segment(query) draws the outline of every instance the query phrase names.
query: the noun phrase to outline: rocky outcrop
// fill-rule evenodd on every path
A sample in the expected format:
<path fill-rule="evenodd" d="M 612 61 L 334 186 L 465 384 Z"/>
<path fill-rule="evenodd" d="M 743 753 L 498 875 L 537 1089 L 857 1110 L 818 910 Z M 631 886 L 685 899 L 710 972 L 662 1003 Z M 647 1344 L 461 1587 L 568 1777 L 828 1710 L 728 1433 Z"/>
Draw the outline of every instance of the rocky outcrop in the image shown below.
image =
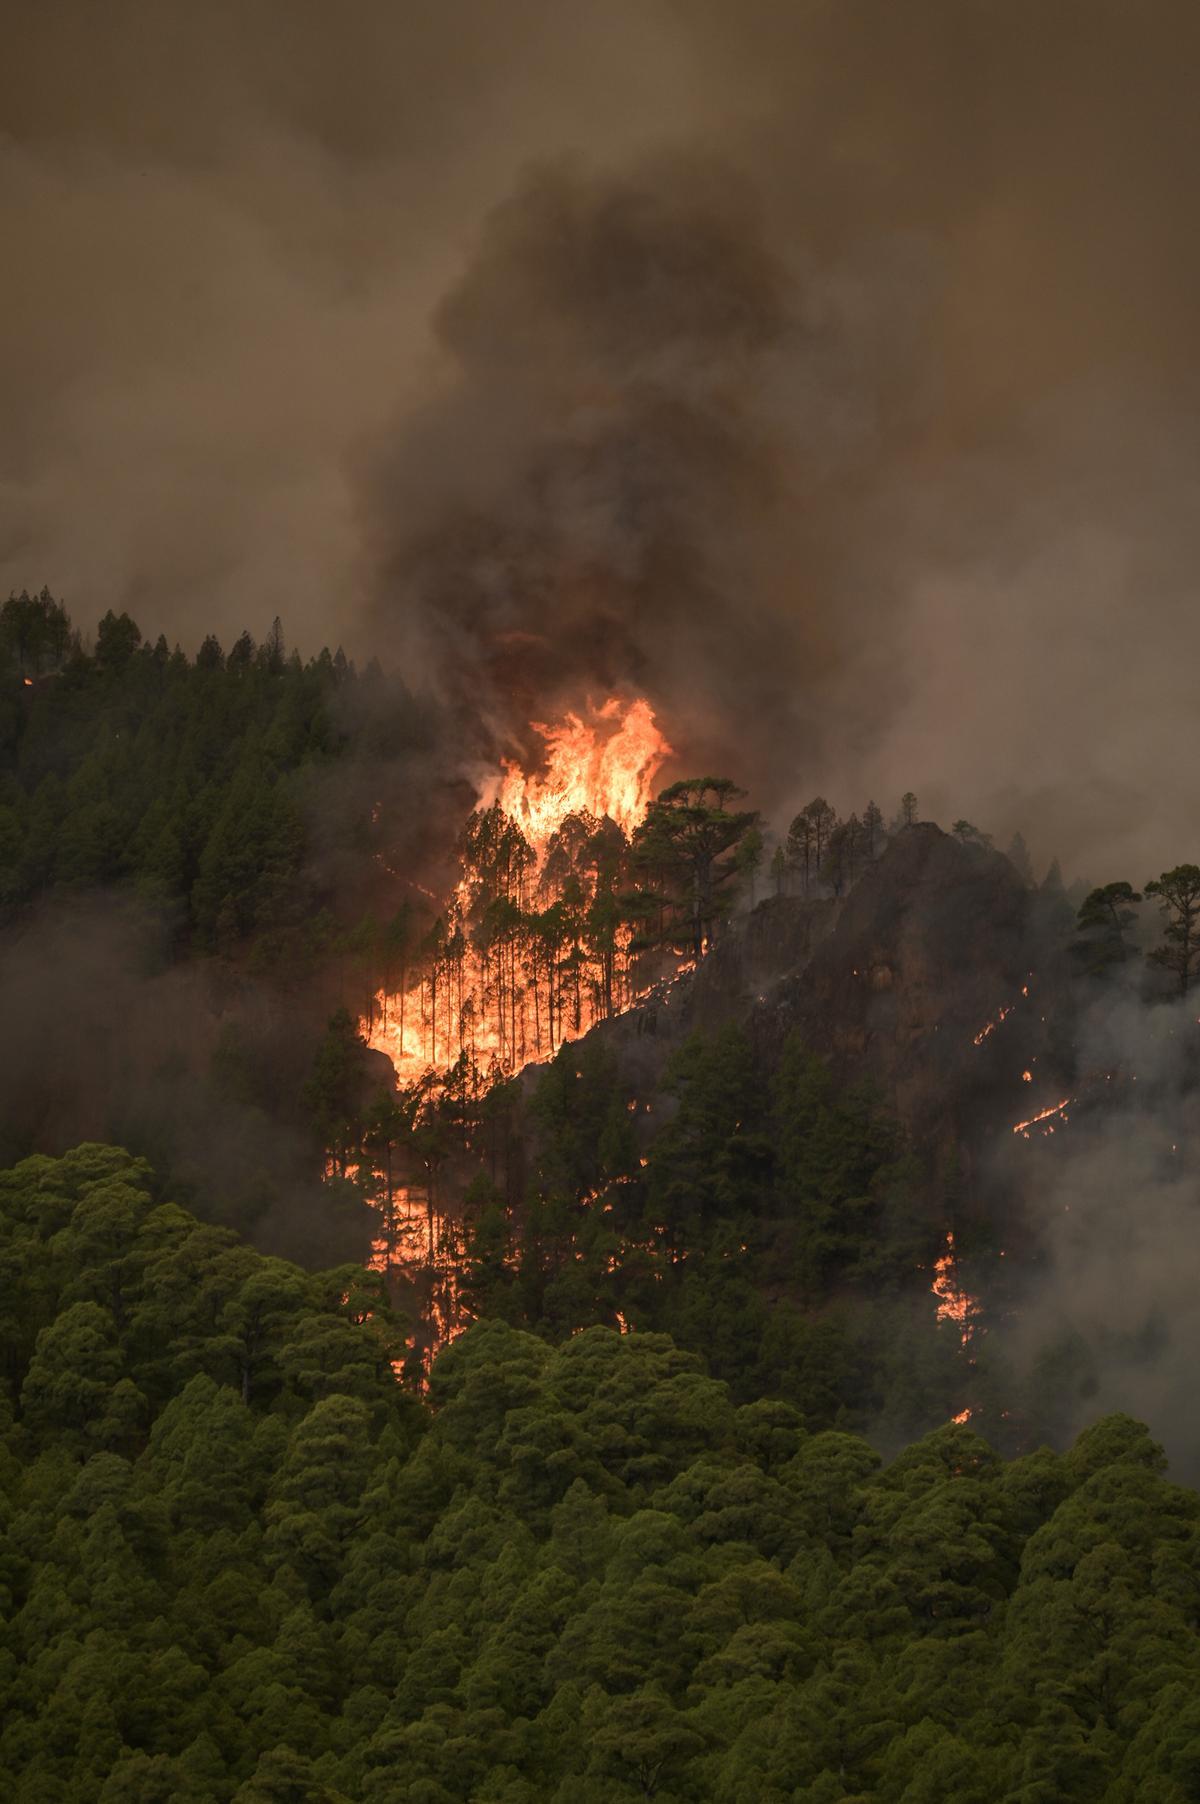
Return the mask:
<path fill-rule="evenodd" d="M 770 1060 L 793 1030 L 845 1080 L 870 1077 L 915 1136 L 976 1144 L 1004 1133 L 1058 1083 L 1064 1060 L 1051 1029 L 1063 1019 L 1061 976 L 1040 952 L 1036 900 L 1007 858 L 985 847 L 961 843 L 929 823 L 901 831 L 843 901 L 771 898 L 731 925 L 723 942 L 697 971 L 664 986 L 635 1010 L 592 1031 L 618 1054 L 636 1085 L 653 1086 L 675 1046 L 691 1031 L 741 1021 Z"/>
<path fill-rule="evenodd" d="M 1035 899 L 1007 858 L 982 846 L 961 843 L 928 823 L 902 831 L 842 904 L 835 929 L 782 985 L 752 1023 L 758 1039 L 769 1047 L 794 1029 L 844 1077 L 871 1076 L 914 1133 L 973 1139 L 1010 1129 L 1032 1096 L 1054 1082 L 1059 1059 L 1050 1030 L 1061 988 L 1059 972 L 1041 953 Z"/>

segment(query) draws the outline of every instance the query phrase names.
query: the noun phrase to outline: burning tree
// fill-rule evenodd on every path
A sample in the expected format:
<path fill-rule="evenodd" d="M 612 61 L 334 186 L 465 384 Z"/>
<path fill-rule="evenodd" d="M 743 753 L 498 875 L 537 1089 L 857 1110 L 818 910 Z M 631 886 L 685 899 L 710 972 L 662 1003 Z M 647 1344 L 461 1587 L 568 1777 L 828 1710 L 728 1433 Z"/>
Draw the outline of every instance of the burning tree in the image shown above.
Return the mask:
<path fill-rule="evenodd" d="M 630 1003 L 641 949 L 635 948 L 626 900 L 632 881 L 629 837 L 647 817 L 654 777 L 670 750 L 644 700 L 623 705 L 613 698 L 586 718 L 570 713 L 560 725 L 535 727 L 547 746 L 543 771 L 533 774 L 508 761 L 467 822 L 459 846 L 460 879 L 439 916 L 418 943 L 410 919 L 398 917 L 389 964 L 402 981 L 399 998 L 379 997 L 373 1045 L 387 1052 L 405 1082 L 429 1067 L 444 1070 L 464 1056 L 509 1070 L 553 1053 L 557 1046 Z"/>

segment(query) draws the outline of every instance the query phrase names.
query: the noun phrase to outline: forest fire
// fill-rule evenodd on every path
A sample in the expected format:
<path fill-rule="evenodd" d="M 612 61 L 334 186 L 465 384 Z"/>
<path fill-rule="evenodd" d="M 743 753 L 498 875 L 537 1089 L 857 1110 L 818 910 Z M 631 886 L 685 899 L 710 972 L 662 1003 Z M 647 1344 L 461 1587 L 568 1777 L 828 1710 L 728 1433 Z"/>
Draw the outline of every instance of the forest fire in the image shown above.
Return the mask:
<path fill-rule="evenodd" d="M 571 712 L 559 725 L 532 724 L 547 746 L 546 771 L 532 776 L 507 759 L 493 792 L 481 796 L 481 807 L 496 803 L 521 832 L 541 861 L 551 840 L 569 816 L 589 816 L 598 821 L 609 819 L 628 837 L 646 816 L 655 778 L 671 750 L 647 701 L 640 698 L 625 706 L 614 696 L 593 712 L 590 722 Z"/>
<path fill-rule="evenodd" d="M 646 817 L 659 771 L 671 750 L 646 699 L 623 702 L 615 697 L 553 725 L 533 723 L 546 746 L 544 770 L 529 773 L 510 761 L 483 792 L 460 841 L 460 878 L 444 909 L 425 934 L 399 947 L 399 984 L 377 993 L 366 1029 L 370 1045 L 390 1056 L 402 1085 L 431 1070 L 446 1072 L 463 1060 L 474 1071 L 509 1072 L 546 1057 L 600 1020 L 628 1007 L 639 992 L 632 932 L 618 905 L 617 891 L 633 834 Z"/>
<path fill-rule="evenodd" d="M 395 1185 L 380 1203 L 384 1231 L 373 1240 L 367 1269 L 389 1275 L 397 1274 L 424 1291 L 423 1312 L 429 1345 L 425 1354 L 426 1365 L 434 1352 L 464 1331 L 470 1320 L 459 1296 L 461 1264 L 465 1250 L 461 1230 L 437 1209 L 428 1186 Z"/>
<path fill-rule="evenodd" d="M 371 1268 L 408 1284 L 421 1305 L 422 1324 L 410 1353 L 423 1369 L 431 1353 L 464 1329 L 471 1314 L 460 1279 L 472 1230 L 459 1206 L 469 1167 L 488 1191 L 496 1191 L 500 1125 L 511 1102 L 504 1079 L 548 1058 L 594 1026 L 667 989 L 706 955 L 730 897 L 719 888 L 738 874 L 737 849 L 757 817 L 726 806 L 743 793 L 724 778 L 687 779 L 657 793 L 657 778 L 671 750 L 647 700 L 609 701 L 535 729 L 546 749 L 537 770 L 508 763 L 484 786 L 458 841 L 458 877 L 438 915 L 423 915 L 410 893 L 377 937 L 386 981 L 359 1027 L 373 1049 L 387 1053 L 398 1081 L 375 1101 L 366 1129 L 362 1189 L 384 1218 L 372 1251 Z M 649 1260 L 654 1281 L 665 1280 L 659 1256 L 668 1228 L 659 1225 L 650 1241 L 625 1236 L 611 1254 L 610 1275 L 632 1251 Z M 647 1157 L 578 1199 L 608 1216 L 619 1188 L 636 1183 Z M 651 1099 L 625 1098 L 630 1115 L 649 1115 Z M 510 1245 L 520 1240 L 520 1220 L 509 1207 Z M 673 1248 L 669 1263 L 682 1264 L 687 1252 Z"/>

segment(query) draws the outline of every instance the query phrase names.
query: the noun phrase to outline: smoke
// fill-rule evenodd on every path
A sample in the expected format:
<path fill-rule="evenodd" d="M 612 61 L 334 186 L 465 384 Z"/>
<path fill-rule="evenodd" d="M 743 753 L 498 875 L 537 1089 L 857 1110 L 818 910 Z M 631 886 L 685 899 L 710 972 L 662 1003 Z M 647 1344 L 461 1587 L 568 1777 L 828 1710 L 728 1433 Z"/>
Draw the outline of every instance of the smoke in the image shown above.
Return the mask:
<path fill-rule="evenodd" d="M 319 998 L 288 1002 L 266 988 L 202 962 L 169 965 L 166 924 L 134 908 L 93 896 L 38 915 L 0 944 L 0 1004 L 6 1028 L 0 1059 L 0 1168 L 35 1152 L 56 1155 L 87 1139 L 121 1144 L 151 1160 L 164 1195 L 208 1220 L 235 1227 L 266 1251 L 322 1267 L 362 1257 L 369 1240 L 370 1213 L 320 1184 L 298 1102 L 325 1014 Z"/>
<path fill-rule="evenodd" d="M 376 3 L 182 6 L 50 4 L 23 12 L 5 57 L 0 178 L 9 201 L 0 359 L 7 425 L 0 454 L 0 584 L 52 584 L 84 622 L 113 605 L 189 644 L 282 617 L 292 642 L 385 651 L 457 710 L 456 743 L 481 756 L 579 688 L 645 687 L 687 766 L 719 761 L 781 815 L 820 789 L 845 809 L 915 788 L 928 813 L 1026 833 L 1038 858 L 1136 881 L 1185 855 L 1193 805 L 1186 676 L 1198 653 L 1194 327 L 1200 287 L 1191 190 L 1200 128 L 1190 90 L 1200 18 L 1186 0 L 1016 0 L 849 0 L 848 4 L 654 0 L 392 8 Z"/>
<path fill-rule="evenodd" d="M 692 758 L 724 755 L 763 768 L 767 733 L 793 714 L 778 683 L 777 664 L 796 665 L 804 641 L 803 616 L 782 614 L 744 575 L 780 507 L 784 430 L 768 408 L 768 393 L 802 332 L 787 271 L 768 245 L 752 186 L 722 165 L 674 154 L 610 176 L 570 162 L 539 167 L 489 220 L 474 261 L 438 309 L 436 325 L 456 373 L 439 405 L 381 450 L 371 476 L 381 579 L 376 615 L 378 637 L 432 677 L 462 722 L 504 742 L 561 707 L 633 688 L 648 693 Z"/>
<path fill-rule="evenodd" d="M 1200 1127 L 1196 1107 L 1200 1036 L 1193 1000 L 1147 1002 L 1129 988 L 1117 987 L 1084 1011 L 1077 1026 L 1077 1100 L 1053 1135 L 1016 1145 L 1007 1175 L 1021 1169 L 1030 1247 L 1013 1249 L 1031 1262 L 1012 1311 L 994 1326 L 994 1340 L 1020 1411 L 1061 1444 L 1100 1415 L 1122 1410 L 1148 1422 L 1166 1446 L 1177 1473 L 1194 1483 L 1200 1472 L 1200 1439 L 1194 1409 L 1195 1372 L 1200 1355 L 1200 1325 L 1194 1303 L 1194 1274 L 1200 1255 Z"/>

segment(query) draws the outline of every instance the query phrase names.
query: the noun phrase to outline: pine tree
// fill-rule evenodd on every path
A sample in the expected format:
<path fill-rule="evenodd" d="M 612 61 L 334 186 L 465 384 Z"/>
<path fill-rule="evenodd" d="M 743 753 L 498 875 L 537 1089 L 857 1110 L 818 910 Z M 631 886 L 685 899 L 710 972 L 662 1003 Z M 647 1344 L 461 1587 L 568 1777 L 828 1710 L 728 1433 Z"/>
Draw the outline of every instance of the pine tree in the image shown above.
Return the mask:
<path fill-rule="evenodd" d="M 1177 976 L 1181 995 L 1187 994 L 1200 960 L 1200 866 L 1185 864 L 1163 873 L 1145 885 L 1145 894 L 1159 899 L 1165 923 L 1164 942 L 1149 953 L 1150 959 Z"/>
<path fill-rule="evenodd" d="M 1027 845 L 1022 834 L 1018 830 L 1014 834 L 1007 851 L 1008 858 L 1027 887 L 1032 887 L 1034 880 L 1033 867 Z"/>

